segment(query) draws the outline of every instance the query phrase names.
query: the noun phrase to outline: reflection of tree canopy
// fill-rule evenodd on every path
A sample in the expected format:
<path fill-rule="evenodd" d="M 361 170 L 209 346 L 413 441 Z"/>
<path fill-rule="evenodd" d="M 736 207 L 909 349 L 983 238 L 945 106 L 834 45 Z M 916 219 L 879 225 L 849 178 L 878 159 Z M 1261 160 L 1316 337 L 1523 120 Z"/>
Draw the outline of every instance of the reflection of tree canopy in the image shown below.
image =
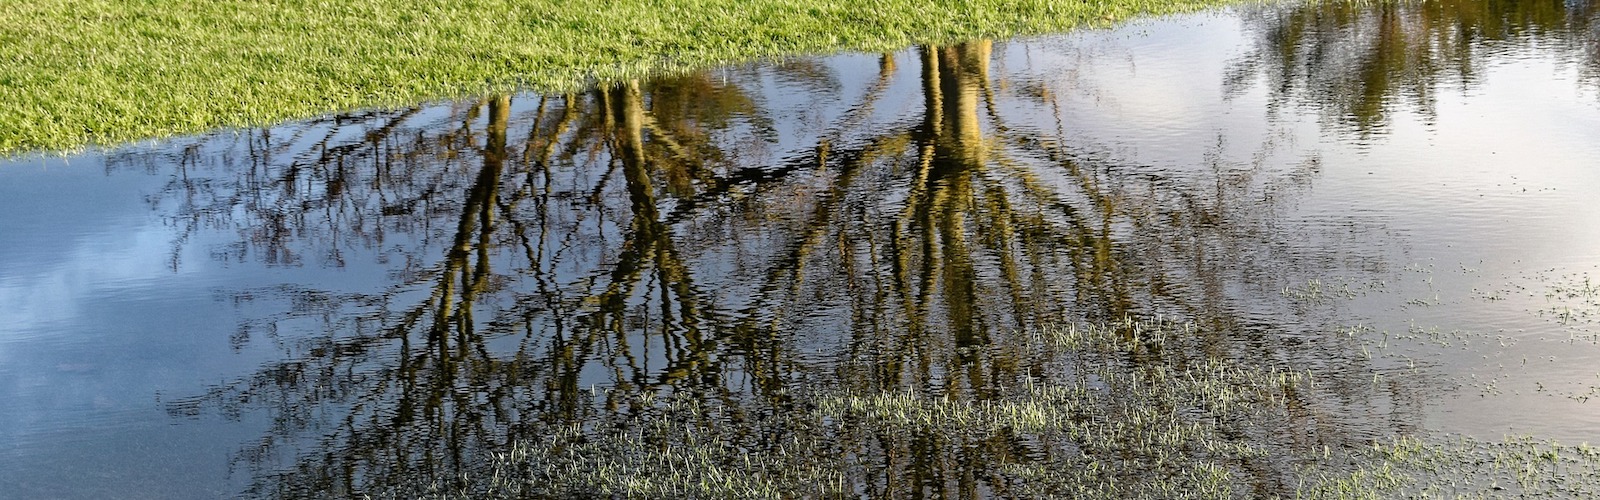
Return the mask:
<path fill-rule="evenodd" d="M 1592 79 L 1600 69 L 1600 54 L 1593 43 L 1596 15 L 1600 13 L 1594 2 L 1554 0 L 1446 0 L 1363 3 L 1355 2 L 1310 2 L 1290 8 L 1261 8 L 1252 12 L 1247 21 L 1259 36 L 1257 51 L 1237 61 L 1229 80 L 1233 92 L 1241 91 L 1259 74 L 1265 77 L 1274 102 L 1303 102 L 1320 107 L 1324 116 L 1364 133 L 1382 129 L 1394 112 L 1408 105 L 1427 118 L 1432 116 L 1437 92 L 1450 87 L 1472 87 L 1491 58 L 1515 47 L 1536 46 L 1574 57 Z"/>
<path fill-rule="evenodd" d="M 516 442 L 538 441 L 561 425 L 589 429 L 662 411 L 649 397 L 662 394 L 704 402 L 702 427 L 753 453 L 774 450 L 803 433 L 776 418 L 807 406 L 796 394 L 829 386 L 861 395 L 912 388 L 930 398 L 982 402 L 1007 397 L 1018 383 L 1051 371 L 1033 356 L 1008 346 L 1013 332 L 1049 323 L 1165 313 L 1224 326 L 1266 331 L 1235 312 L 1254 305 L 1249 272 L 1234 264 L 1247 252 L 1271 252 L 1277 236 L 1255 222 L 1263 182 L 1247 173 L 1199 184 L 1077 154 L 1045 125 L 1055 103 L 1046 96 L 1016 103 L 1039 115 L 1003 116 L 990 68 L 992 43 L 981 41 L 919 50 L 921 112 L 880 124 L 870 119 L 895 75 L 895 60 L 885 55 L 879 83 L 797 150 L 784 150 L 760 97 L 708 74 L 622 84 L 578 95 L 487 99 L 458 108 L 373 113 L 249 135 L 232 144 L 203 144 L 181 152 L 173 185 L 153 204 L 171 204 L 182 235 L 204 228 L 237 228 L 241 241 L 216 253 L 220 259 L 257 259 L 269 265 L 343 266 L 365 254 L 396 269 L 392 285 L 369 295 L 295 289 L 240 291 L 236 300 L 287 299 L 286 312 L 245 323 L 240 342 L 286 329 L 315 328 L 315 333 L 292 336 L 290 358 L 175 409 L 214 404 L 230 414 L 263 405 L 275 415 L 272 433 L 242 456 L 260 467 L 258 493 L 290 497 L 381 491 L 393 485 L 452 481 Z M 861 487 L 870 493 L 1003 491 L 1000 465 L 1030 458 L 1033 438 L 1012 434 L 978 437 L 921 432 L 832 445 L 869 463 Z M 1173 359 L 1210 356 L 1288 359 L 1348 356 L 1336 346 L 1299 345 L 1291 352 L 1260 338 L 1204 338 L 1184 353 L 1144 352 Z M 773 70 L 816 91 L 838 94 L 827 70 L 798 62 Z M 273 463 L 300 439 L 315 439 L 315 451 L 294 457 L 294 468 L 280 472 Z M 1240 464 L 1267 488 L 1279 488 L 1268 464 Z M 230 174 L 214 179 L 189 175 L 209 163 Z"/>

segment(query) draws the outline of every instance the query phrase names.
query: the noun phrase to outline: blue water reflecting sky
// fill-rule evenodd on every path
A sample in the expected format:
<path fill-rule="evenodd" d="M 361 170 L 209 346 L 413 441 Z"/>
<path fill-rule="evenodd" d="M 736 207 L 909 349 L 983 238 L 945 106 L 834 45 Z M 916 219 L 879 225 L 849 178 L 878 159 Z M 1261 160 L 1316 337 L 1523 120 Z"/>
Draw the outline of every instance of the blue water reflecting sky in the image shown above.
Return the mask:
<path fill-rule="evenodd" d="M 1511 431 L 1595 443 L 1600 415 L 1571 396 L 1599 381 L 1600 344 L 1562 340 L 1594 333 L 1592 325 L 1553 323 L 1540 313 L 1554 306 L 1600 314 L 1600 304 L 1556 300 L 1542 294 L 1551 287 L 1600 272 L 1600 96 L 1583 51 L 1532 35 L 1485 45 L 1468 76 L 1423 77 L 1426 89 L 1383 97 L 1376 115 L 1352 116 L 1368 102 L 1325 94 L 1345 87 L 1287 69 L 1276 71 L 1261 45 L 1276 18 L 1248 9 L 1138 22 L 1121 28 L 998 43 L 992 61 L 994 114 L 982 124 L 1060 143 L 1087 162 L 1109 164 L 1105 178 L 1184 192 L 1245 217 L 1227 238 L 1205 248 L 1237 259 L 1219 274 L 1238 282 L 1178 281 L 1172 289 L 1220 288 L 1232 304 L 1264 304 L 1255 314 L 1316 327 L 1357 325 L 1400 333 L 1414 327 L 1470 331 L 1470 349 L 1417 342 L 1369 361 L 1385 374 L 1428 372 L 1414 385 L 1396 384 L 1385 401 L 1397 406 L 1427 400 L 1420 427 L 1490 435 Z M 239 455 L 274 425 L 264 412 L 197 409 L 182 404 L 282 361 L 300 359 L 306 338 L 349 334 L 389 302 L 352 300 L 320 310 L 308 305 L 329 296 L 385 297 L 395 303 L 425 302 L 450 242 L 435 236 L 451 232 L 427 217 L 360 235 L 301 232 L 280 259 L 255 242 L 263 223 L 247 199 L 207 199 L 238 178 L 242 166 L 281 168 L 303 162 L 327 143 L 361 149 L 381 118 L 339 124 L 289 124 L 270 131 L 289 147 L 258 156 L 253 135 L 220 134 L 76 155 L 0 161 L 0 402 L 0 485 L 27 496 L 209 498 L 231 495 L 252 479 Z M 701 130 L 729 164 L 770 172 L 823 147 L 858 139 L 832 127 L 863 108 L 862 129 L 892 129 L 918 123 L 924 106 L 916 51 L 903 51 L 882 75 L 879 55 L 848 54 L 791 61 L 787 72 L 763 64 L 711 71 L 709 81 L 738 86 L 762 113 Z M 745 310 L 762 295 L 744 264 L 784 248 L 793 214 L 747 212 L 739 196 L 767 196 L 811 204 L 836 173 L 821 169 L 780 189 L 697 201 L 731 206 L 720 216 L 775 221 L 771 232 L 742 232 L 714 216 L 674 225 L 672 236 L 699 251 L 685 259 L 722 319 L 769 313 Z M 598 213 L 580 213 L 558 203 L 540 216 L 582 229 L 549 247 L 565 253 L 547 276 L 523 271 L 494 286 L 579 289 L 603 281 L 629 233 L 626 194 L 607 200 L 598 186 L 622 176 L 579 171 L 561 179 L 567 201 L 592 193 Z M 422 144 L 464 142 L 472 147 L 419 147 L 420 172 L 448 177 L 480 167 L 475 154 L 488 119 L 465 102 L 425 106 L 404 121 Z M 1336 307 L 1283 314 L 1284 290 L 1310 278 L 1367 288 Z M 1041 157 L 1018 156 L 1050 168 L 996 164 L 985 175 L 1055 187 L 1076 181 Z M 793 349 L 806 354 L 828 348 L 841 300 L 819 297 L 797 322 L 816 320 L 815 343 Z M 537 95 L 512 99 L 512 136 L 530 136 L 526 123 L 539 112 Z M 440 182 L 453 192 L 419 197 L 443 214 L 458 207 L 464 186 Z M 559 259 L 507 252 L 487 260 L 502 269 L 538 260 L 536 268 Z M 645 337 L 643 363 L 659 370 L 673 347 Z M 377 203 L 380 223 L 329 225 L 373 231 L 409 207 Z M 533 332 L 560 321 L 554 307 L 525 314 Z M 610 366 L 583 366 L 581 383 L 610 380 Z M 1191 256 L 1170 254 L 1152 266 L 1184 269 Z M 347 217 L 348 212 L 295 208 L 301 216 Z M 525 306 L 506 299 L 480 304 L 488 312 Z M 508 335 L 492 347 L 513 352 L 519 339 Z M 332 189 L 320 178 L 304 181 L 304 189 Z M 882 81 L 882 100 L 860 105 Z M 383 150 L 361 161 L 405 157 Z M 372 199 L 404 198 L 372 187 Z M 253 463 L 287 465 L 293 455 Z M 347 167 L 371 174 L 366 162 Z"/>

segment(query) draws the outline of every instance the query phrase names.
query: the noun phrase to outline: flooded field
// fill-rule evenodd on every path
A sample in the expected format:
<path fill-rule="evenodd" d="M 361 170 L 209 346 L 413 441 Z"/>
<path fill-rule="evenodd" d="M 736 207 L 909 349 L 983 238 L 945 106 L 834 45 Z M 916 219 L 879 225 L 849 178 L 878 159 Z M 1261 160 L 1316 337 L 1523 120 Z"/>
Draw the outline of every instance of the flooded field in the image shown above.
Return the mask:
<path fill-rule="evenodd" d="M 1600 7 L 1585 1 L 1449 1 L 1422 3 L 1249 7 L 1054 36 L 803 58 L 631 82 L 571 95 L 512 95 L 360 113 L 58 157 L 16 158 L 0 165 L 0 401 L 0 489 L 23 498 L 120 498 L 514 496 L 767 497 L 1332 496 L 1367 488 L 1440 494 L 1521 491 L 1570 496 L 1599 491 L 1600 333 Z M 1414 484 L 1373 471 L 1387 459 L 1424 465 Z"/>

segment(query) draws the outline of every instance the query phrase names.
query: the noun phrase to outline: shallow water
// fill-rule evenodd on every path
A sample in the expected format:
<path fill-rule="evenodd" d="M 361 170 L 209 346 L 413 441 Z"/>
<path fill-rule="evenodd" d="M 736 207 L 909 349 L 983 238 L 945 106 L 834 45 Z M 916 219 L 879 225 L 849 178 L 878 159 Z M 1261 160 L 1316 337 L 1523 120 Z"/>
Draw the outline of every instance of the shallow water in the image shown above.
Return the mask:
<path fill-rule="evenodd" d="M 1416 5 L 1257 7 L 1137 22 L 1113 30 L 789 60 L 706 71 L 564 96 L 516 95 L 381 111 L 0 164 L 0 409 L 0 490 L 23 497 L 323 497 L 471 470 L 475 459 L 555 426 L 644 413 L 638 394 L 683 395 L 720 405 L 712 426 L 748 448 L 775 439 L 754 422 L 804 406 L 794 394 L 831 387 L 864 394 L 912 389 L 938 400 L 987 401 L 1053 368 L 1011 349 L 1009 334 L 1045 325 L 1159 317 L 1202 324 L 1202 355 L 1312 374 L 1319 386 L 1298 396 L 1297 439 L 1347 448 L 1400 434 L 1528 435 L 1571 443 L 1600 441 L 1600 226 L 1600 32 L 1591 3 L 1449 1 Z M 888 446 L 855 450 L 883 476 L 854 487 L 869 496 L 904 490 L 1004 496 L 981 457 L 942 456 L 930 446 L 906 464 Z"/>

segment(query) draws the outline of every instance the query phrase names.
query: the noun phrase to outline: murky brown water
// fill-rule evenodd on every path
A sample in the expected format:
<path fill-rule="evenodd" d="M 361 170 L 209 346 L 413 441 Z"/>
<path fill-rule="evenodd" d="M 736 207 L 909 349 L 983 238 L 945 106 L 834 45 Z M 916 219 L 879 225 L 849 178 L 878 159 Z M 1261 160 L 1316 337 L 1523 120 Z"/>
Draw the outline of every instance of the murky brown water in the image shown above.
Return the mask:
<path fill-rule="evenodd" d="M 1600 441 L 1600 218 L 1600 26 L 1590 2 L 1443 1 L 1424 4 L 1253 8 L 1134 23 L 1117 30 L 790 60 L 624 84 L 581 94 L 500 96 L 123 147 L 66 159 L 20 159 L 0 166 L 0 425 L 0 489 L 28 497 L 326 497 L 445 481 L 481 466 L 489 455 L 577 424 L 587 432 L 667 411 L 644 395 L 697 401 L 701 429 L 743 451 L 772 450 L 806 432 L 785 422 L 820 394 L 915 394 L 927 401 L 998 402 L 1062 370 L 1059 360 L 1019 346 L 1018 331 L 1137 318 L 1195 323 L 1191 338 L 1117 362 L 1132 368 L 1206 359 L 1311 374 L 1315 384 L 1289 394 L 1284 423 L 1226 422 L 1232 433 L 1308 447 L 1353 448 L 1401 434 L 1528 435 L 1574 443 Z M 854 459 L 846 490 L 867 496 L 1024 495 L 1009 464 L 1046 463 L 1064 449 L 1094 456 L 1082 442 L 1062 448 L 1035 436 L 880 435 L 859 440 L 842 431 L 821 447 Z M 1285 466 L 1270 457 L 1225 462 L 1248 494 L 1292 492 Z"/>

